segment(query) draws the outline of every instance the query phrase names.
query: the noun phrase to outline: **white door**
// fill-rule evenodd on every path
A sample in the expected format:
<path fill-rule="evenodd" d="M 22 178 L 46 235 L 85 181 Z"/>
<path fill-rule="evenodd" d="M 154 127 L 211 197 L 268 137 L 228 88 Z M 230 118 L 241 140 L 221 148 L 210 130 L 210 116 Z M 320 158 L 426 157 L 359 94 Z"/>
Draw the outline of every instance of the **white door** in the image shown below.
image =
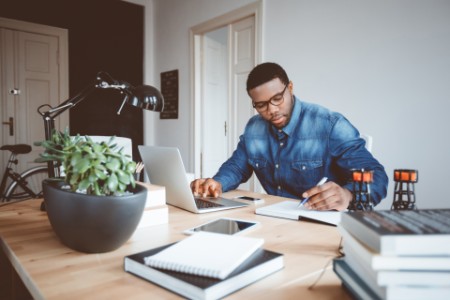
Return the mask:
<path fill-rule="evenodd" d="M 230 25 L 231 37 L 231 90 L 233 93 L 230 100 L 231 108 L 231 112 L 229 116 L 230 120 L 230 139 L 228 152 L 230 156 L 236 147 L 239 140 L 239 136 L 243 133 L 246 123 L 255 113 L 246 90 L 246 81 L 249 73 L 255 65 L 255 18 L 252 16 Z M 245 190 L 256 191 L 254 185 L 255 185 L 254 176 L 249 180 L 238 187 Z"/>
<path fill-rule="evenodd" d="M 63 80 L 68 76 L 63 72 L 67 72 L 65 56 L 61 45 L 68 42 L 63 42 L 59 39 L 67 39 L 67 36 L 49 35 L 47 26 L 43 26 L 43 34 L 12 29 L 3 22 L 0 27 L 1 51 L 1 83 L 0 92 L 2 112 L 1 116 L 2 124 L 1 145 L 22 143 L 32 145 L 33 151 L 29 154 L 20 156 L 18 170 L 22 171 L 35 165 L 34 160 L 42 150 L 33 145 L 35 141 L 40 141 L 44 139 L 44 122 L 42 118 L 37 112 L 37 107 L 43 104 L 48 104 L 52 106 L 56 106 L 67 98 L 67 83 Z M 64 116 L 55 120 L 55 128 L 60 129 L 68 125 L 68 116 Z M 9 153 L 2 152 L 3 157 L 1 168 L 4 169 L 4 165 Z M 19 27 L 28 27 L 30 23 L 22 22 Z M 32 28 L 37 31 L 40 27 L 33 23 Z M 59 63 L 64 60 L 64 67 Z"/>
<path fill-rule="evenodd" d="M 246 80 L 249 73 L 256 63 L 255 54 L 255 16 L 250 16 L 216 30 L 205 33 L 202 37 L 201 51 L 202 55 L 201 79 L 202 85 L 200 116 L 201 148 L 200 177 L 212 177 L 217 171 L 223 162 L 230 157 L 236 146 L 248 120 L 255 113 L 246 90 Z M 254 182 L 253 178 L 246 183 L 239 187 L 248 190 L 254 190 Z"/>
<path fill-rule="evenodd" d="M 222 15 L 191 28 L 191 47 L 193 55 L 192 60 L 193 75 L 192 88 L 194 100 L 192 110 L 194 117 L 192 121 L 193 141 L 191 150 L 192 154 L 190 162 L 196 177 L 209 177 L 215 174 L 221 164 L 231 156 L 238 142 L 239 135 L 243 132 L 244 127 L 248 120 L 255 113 L 252 107 L 250 99 L 246 92 L 246 81 L 248 73 L 261 59 L 262 0 L 252 3 Z M 205 40 L 210 37 L 209 35 L 225 29 L 228 35 L 226 42 L 220 41 L 221 46 L 226 44 L 227 50 L 225 67 L 217 54 L 212 53 L 216 51 L 205 52 Z M 223 86 L 217 86 L 218 91 L 227 88 L 213 100 L 225 102 L 211 105 L 205 105 L 204 93 L 210 93 L 214 90 L 211 86 L 205 89 L 205 76 L 211 76 L 215 79 L 206 84 L 214 85 L 213 81 L 223 80 Z M 255 182 L 252 178 L 251 183 L 241 186 L 252 191 L 259 191 L 255 186 Z M 205 161 L 208 167 L 204 168 Z M 211 44 L 209 39 L 206 43 Z M 227 98 L 223 99 L 224 94 Z"/>
<path fill-rule="evenodd" d="M 220 166 L 228 157 L 228 71 L 228 27 L 223 27 L 207 33 L 203 37 L 203 58 L 202 99 L 201 103 L 202 107 L 202 126 L 203 130 L 202 147 L 202 154 L 201 177 L 212 177 L 217 171 Z"/>

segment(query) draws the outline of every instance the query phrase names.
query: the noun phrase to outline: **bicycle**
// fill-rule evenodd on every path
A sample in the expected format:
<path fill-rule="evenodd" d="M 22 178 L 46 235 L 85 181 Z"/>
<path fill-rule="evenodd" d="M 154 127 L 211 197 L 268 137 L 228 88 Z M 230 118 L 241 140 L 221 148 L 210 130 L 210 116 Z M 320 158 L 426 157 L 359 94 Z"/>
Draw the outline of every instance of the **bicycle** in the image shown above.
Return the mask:
<path fill-rule="evenodd" d="M 37 166 L 26 170 L 21 173 L 18 173 L 13 170 L 13 166 L 18 164 L 17 156 L 20 154 L 25 154 L 30 153 L 32 149 L 30 145 L 22 144 L 18 144 L 14 145 L 5 145 L 0 148 L 0 150 L 11 152 L 2 179 L 0 187 L 1 202 L 8 202 L 0 204 L 0 206 L 15 202 L 36 198 L 43 198 L 42 183 L 43 180 L 49 177 L 48 172 L 48 166 Z"/>

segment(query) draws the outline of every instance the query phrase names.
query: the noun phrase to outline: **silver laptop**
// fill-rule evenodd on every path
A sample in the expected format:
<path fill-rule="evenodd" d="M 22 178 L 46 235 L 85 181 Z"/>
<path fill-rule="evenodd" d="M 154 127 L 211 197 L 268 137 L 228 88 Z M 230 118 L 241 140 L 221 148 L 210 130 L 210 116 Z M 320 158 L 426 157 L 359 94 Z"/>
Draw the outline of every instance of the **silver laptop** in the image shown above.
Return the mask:
<path fill-rule="evenodd" d="M 138 148 L 151 184 L 164 186 L 166 191 L 166 202 L 171 205 L 176 206 L 191 212 L 198 213 L 202 213 L 222 210 L 247 206 L 248 204 L 224 198 L 212 198 L 194 197 L 191 191 L 182 159 L 178 148 L 168 147 L 160 147 L 139 145 Z"/>

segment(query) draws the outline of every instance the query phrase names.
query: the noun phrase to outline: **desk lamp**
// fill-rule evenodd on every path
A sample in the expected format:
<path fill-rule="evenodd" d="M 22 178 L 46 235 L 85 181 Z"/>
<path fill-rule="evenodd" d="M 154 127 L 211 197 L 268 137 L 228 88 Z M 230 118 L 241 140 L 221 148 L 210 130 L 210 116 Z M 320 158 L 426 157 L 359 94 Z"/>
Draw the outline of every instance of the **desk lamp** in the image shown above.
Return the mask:
<path fill-rule="evenodd" d="M 111 89 L 116 90 L 124 96 L 122 103 L 117 113 L 119 115 L 125 103 L 144 109 L 160 112 L 164 107 L 164 100 L 160 91 L 152 86 L 144 85 L 135 87 L 126 82 L 113 79 L 107 72 L 98 72 L 95 82 L 88 86 L 76 95 L 73 97 L 66 100 L 55 107 L 45 104 L 38 107 L 37 111 L 42 116 L 44 121 L 45 135 L 46 140 L 50 139 L 54 128 L 54 119 L 63 112 L 73 107 L 77 104 L 82 101 L 91 93 L 96 89 Z M 49 177 L 59 176 L 59 168 L 52 162 L 48 162 L 49 170 Z"/>

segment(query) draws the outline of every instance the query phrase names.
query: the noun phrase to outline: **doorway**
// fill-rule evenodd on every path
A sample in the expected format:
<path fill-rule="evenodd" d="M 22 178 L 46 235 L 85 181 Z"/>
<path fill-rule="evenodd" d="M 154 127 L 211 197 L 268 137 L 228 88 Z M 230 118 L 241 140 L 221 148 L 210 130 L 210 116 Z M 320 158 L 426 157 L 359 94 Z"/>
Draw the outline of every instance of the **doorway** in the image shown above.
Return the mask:
<path fill-rule="evenodd" d="M 193 122 L 194 141 L 192 150 L 193 156 L 193 163 L 196 177 L 212 177 L 217 171 L 220 166 L 233 152 L 248 120 L 255 113 L 246 91 L 245 85 L 248 73 L 260 61 L 261 1 L 249 5 L 199 25 L 191 29 L 194 77 L 193 88 L 194 93 Z M 242 184 L 239 188 L 254 191 L 262 191 L 259 184 L 253 176 L 247 183 Z"/>
<path fill-rule="evenodd" d="M 44 122 L 37 112 L 37 107 L 43 104 L 48 104 L 52 106 L 56 106 L 68 97 L 68 35 L 66 29 L 3 18 L 0 18 L 0 80 L 0 103 L 2 112 L 0 116 L 2 124 L 0 143 L 4 145 L 9 145 L 21 143 L 31 145 L 33 149 L 31 153 L 20 156 L 17 171 L 22 171 L 35 165 L 34 160 L 42 150 L 34 146 L 34 142 L 45 139 L 44 130 Z M 60 116 L 55 123 L 55 127 L 60 130 L 68 125 L 68 116 Z M 4 169 L 6 160 L 10 154 L 2 150 L 0 164 L 0 171 Z"/>

